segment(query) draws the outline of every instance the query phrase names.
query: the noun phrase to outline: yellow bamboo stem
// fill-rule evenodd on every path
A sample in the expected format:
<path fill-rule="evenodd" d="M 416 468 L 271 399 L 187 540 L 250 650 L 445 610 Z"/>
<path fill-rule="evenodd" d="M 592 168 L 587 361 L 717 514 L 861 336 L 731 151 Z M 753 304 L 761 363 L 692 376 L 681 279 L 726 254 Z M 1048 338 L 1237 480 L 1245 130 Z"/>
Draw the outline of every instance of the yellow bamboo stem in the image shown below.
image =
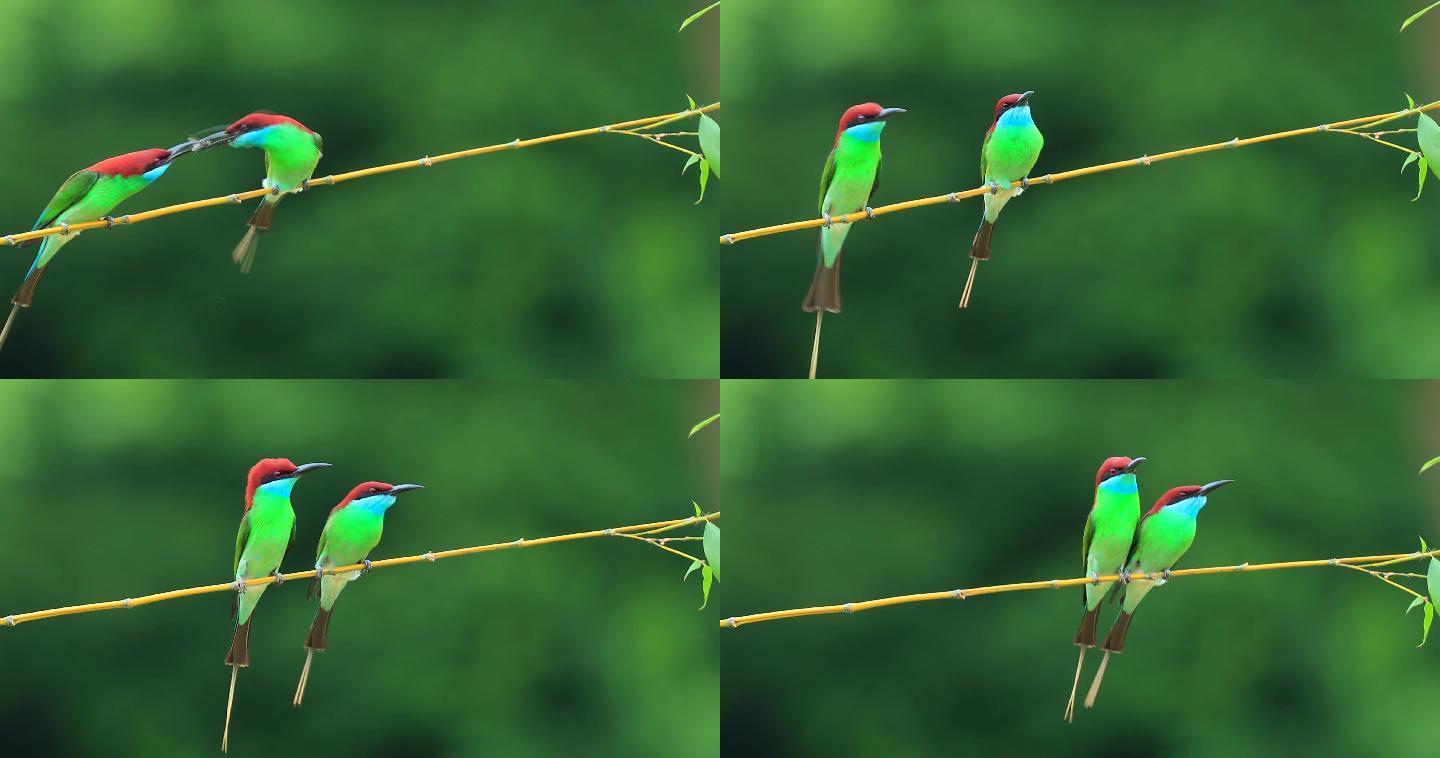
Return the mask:
<path fill-rule="evenodd" d="M 658 528 L 671 528 L 717 520 L 721 517 L 719 511 L 707 515 L 539 538 L 531 540 L 522 538 L 512 541 L 430 552 L 424 554 L 375 560 L 370 563 L 371 569 L 421 562 L 489 552 L 640 532 Z M 121 600 L 91 603 L 11 615 L 0 618 L 0 626 L 14 626 L 31 621 L 68 615 L 129 608 L 187 597 L 235 590 L 236 584 L 232 581 L 164 592 Z M 315 569 L 281 574 L 284 581 L 313 578 L 317 573 Z M 326 573 L 337 574 L 363 569 L 364 565 L 358 563 L 329 569 Z M 273 575 L 247 581 L 245 586 L 252 587 L 275 583 Z"/>
<path fill-rule="evenodd" d="M 1043 580 L 896 596 L 867 601 L 766 612 L 726 618 L 719 622 L 721 627 L 733 629 L 744 625 L 774 620 L 806 616 L 857 612 L 877 608 L 910 603 L 968 598 L 999 593 L 1071 587 L 1096 582 L 1112 582 L 1120 579 L 1116 574 L 1093 577 Z M 1169 578 L 1228 573 L 1240 573 L 1328 566 L 1350 567 L 1354 564 L 1366 564 L 1380 561 L 1397 562 L 1440 556 L 1440 549 L 1424 552 L 1255 564 L 1245 564 L 1174 570 L 1169 573 Z M 1164 578 L 1163 572 L 1133 572 L 1130 580 Z"/>
<path fill-rule="evenodd" d="M 1031 188 L 1039 184 L 1049 184 L 1095 174 L 1138 166 L 1148 166 L 1158 162 L 1199 154 L 1251 145 L 1310 134 L 1321 133 L 1359 125 L 1369 128 L 1404 117 L 1440 108 L 1440 100 L 1429 104 L 1392 113 L 1352 119 L 1242 139 L 1237 137 L 1232 140 L 1108 163 L 1048 175 L 1028 180 Z M 868 211 L 859 211 L 842 216 L 832 216 L 829 223 L 853 223 L 867 218 L 922 207 L 960 201 L 994 191 L 989 185 L 968 190 L 906 201 L 872 208 Z M 719 243 L 728 245 L 754 238 L 787 232 L 820 227 L 826 223 L 826 219 L 820 218 L 775 225 L 722 235 Z M 1020 181 L 1010 183 L 1012 188 L 1022 186 Z"/>
<path fill-rule="evenodd" d="M 533 138 L 513 140 L 509 142 L 430 156 L 311 179 L 304 189 L 331 185 L 362 178 L 493 153 L 526 148 L 559 141 L 667 123 L 718 110 L 721 103 L 716 103 L 684 111 Z M 68 233 L 133 224 L 160 217 L 219 205 L 236 204 L 268 194 L 269 190 L 257 189 L 239 193 L 178 204 L 142 212 L 114 217 L 112 221 L 100 221 L 72 224 L 65 228 L 53 227 L 0 237 L 0 246 L 15 245 L 55 234 Z M 658 140 L 650 140 L 677 149 L 684 149 Z"/>

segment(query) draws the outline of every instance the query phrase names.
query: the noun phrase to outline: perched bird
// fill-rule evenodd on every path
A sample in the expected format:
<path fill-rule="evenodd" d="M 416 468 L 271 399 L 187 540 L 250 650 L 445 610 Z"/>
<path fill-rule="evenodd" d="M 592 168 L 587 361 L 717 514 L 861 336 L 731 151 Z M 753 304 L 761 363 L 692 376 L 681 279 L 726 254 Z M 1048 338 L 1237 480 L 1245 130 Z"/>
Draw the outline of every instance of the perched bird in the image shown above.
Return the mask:
<path fill-rule="evenodd" d="M 279 569 L 284 556 L 294 539 L 295 514 L 290 500 L 292 491 L 300 476 L 317 469 L 329 467 L 329 463 L 310 463 L 299 466 L 284 458 L 261 459 L 251 468 L 248 476 L 244 507 L 235 546 L 234 571 L 236 594 L 233 607 L 235 627 L 225 663 L 233 668 L 221 751 L 228 751 L 228 731 L 238 668 L 249 666 L 248 644 L 251 616 L 268 585 L 246 586 L 245 581 L 274 575 L 278 585 L 282 580 Z"/>
<path fill-rule="evenodd" d="M 1106 653 L 1085 701 L 1085 707 L 1092 708 L 1100 687 L 1109 655 L 1122 653 L 1133 613 L 1149 591 L 1167 581 L 1170 570 L 1189 548 L 1194 540 L 1199 512 L 1205 507 L 1209 493 L 1234 481 L 1219 480 L 1202 486 L 1183 486 L 1172 489 L 1161 496 L 1141 520 L 1136 541 L 1121 573 L 1121 579 L 1124 584 L 1120 590 L 1121 611 L 1102 646 Z M 1162 574 L 1160 579 L 1129 579 L 1133 573 Z"/>
<path fill-rule="evenodd" d="M 165 173 L 174 159 L 189 152 L 205 148 L 202 143 L 192 140 L 168 149 L 151 149 L 138 151 L 103 160 L 70 176 L 53 197 L 37 219 L 31 231 L 105 219 L 120 203 L 146 187 Z M 4 344 L 19 309 L 31 305 L 38 285 L 49 264 L 62 248 L 81 233 L 74 231 L 51 235 L 22 244 L 40 244 L 40 249 L 26 275 L 22 285 L 12 298 L 12 309 L 0 334 L 0 347 Z"/>
<path fill-rule="evenodd" d="M 1028 174 L 1037 161 L 1044 144 L 1043 137 L 1033 121 L 1029 101 L 1034 91 L 1008 95 L 996 103 L 994 118 L 986 133 L 981 152 L 981 181 L 992 189 L 984 197 L 984 214 L 970 251 L 971 267 L 960 303 L 960 308 L 968 307 L 979 262 L 989 259 L 994 225 L 1000 212 L 1012 197 L 1019 196 L 1028 184 Z M 1018 189 L 1010 187 L 1015 180 L 1023 183 Z"/>
<path fill-rule="evenodd" d="M 821 324 L 824 312 L 841 313 L 841 302 L 839 278 L 841 249 L 851 224 L 831 224 L 830 217 L 864 210 L 870 214 L 869 200 L 878 188 L 881 163 L 880 138 L 889 117 L 906 112 L 903 108 L 885 108 L 873 102 L 849 107 L 841 117 L 834 144 L 823 169 L 819 190 L 820 212 L 826 223 L 819 234 L 816 270 L 803 305 L 804 311 L 816 313 L 816 328 L 809 378 L 815 377 Z"/>
<path fill-rule="evenodd" d="M 206 147 L 227 143 L 236 148 L 259 148 L 265 152 L 266 177 L 262 185 L 272 193 L 264 196 L 248 223 L 249 228 L 231 255 L 243 273 L 250 271 L 258 242 L 258 234 L 269 231 L 275 209 L 285 194 L 300 191 L 311 177 L 322 155 L 322 137 L 291 117 L 262 111 L 245 116 L 222 131 L 204 139 Z"/>
<path fill-rule="evenodd" d="M 1136 526 L 1141 517 L 1136 469 L 1147 460 L 1142 457 L 1123 457 L 1108 457 L 1097 470 L 1095 495 L 1082 537 L 1082 563 L 1084 574 L 1091 578 L 1118 573 L 1131 549 Z M 1113 582 L 1096 582 L 1083 586 L 1083 605 L 1085 609 L 1074 643 L 1080 647 L 1079 659 L 1065 715 L 1067 721 L 1072 720 L 1075 698 L 1086 649 L 1095 646 L 1096 628 L 1100 605 L 1113 586 Z"/>
<path fill-rule="evenodd" d="M 301 705 L 314 652 L 327 650 L 328 624 L 335 601 L 346 585 L 369 569 L 368 555 L 381 539 L 385 514 L 401 493 L 424 488 L 417 484 L 393 485 L 381 482 L 365 482 L 355 487 L 330 513 L 319 540 L 315 568 L 318 573 L 310 587 L 312 598 L 318 590 L 320 606 L 304 644 L 307 654 L 293 702 L 296 707 Z M 334 567 L 362 564 L 364 569 L 328 574 Z"/>

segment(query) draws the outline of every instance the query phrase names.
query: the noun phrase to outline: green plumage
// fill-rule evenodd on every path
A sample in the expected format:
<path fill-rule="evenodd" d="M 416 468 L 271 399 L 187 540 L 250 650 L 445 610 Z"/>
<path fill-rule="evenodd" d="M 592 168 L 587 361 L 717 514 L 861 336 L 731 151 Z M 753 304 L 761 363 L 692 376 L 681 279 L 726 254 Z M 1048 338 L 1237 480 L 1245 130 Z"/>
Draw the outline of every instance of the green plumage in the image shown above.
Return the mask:
<path fill-rule="evenodd" d="M 1171 569 L 1191 546 L 1196 535 L 1197 519 L 1192 515 L 1177 509 L 1167 507 L 1145 517 L 1140 524 L 1139 535 L 1126 567 L 1129 572 L 1161 572 Z M 1154 581 L 1138 579 L 1129 583 L 1123 592 L 1122 611 L 1132 613 L 1148 592 L 1156 586 Z"/>
<path fill-rule="evenodd" d="M 383 511 L 371 508 L 346 506 L 333 511 L 325 525 L 317 549 L 317 565 L 325 569 L 346 565 L 352 565 L 363 561 L 378 544 L 383 533 Z M 320 581 L 321 607 L 327 611 L 331 610 L 336 599 L 347 583 L 358 577 L 359 571 L 323 576 Z"/>
<path fill-rule="evenodd" d="M 269 493 L 262 489 L 255 493 L 252 506 L 242 518 L 236 542 L 234 565 L 234 576 L 238 581 L 262 578 L 277 570 L 294 538 L 295 515 L 288 496 Z M 236 613 L 236 624 L 247 623 L 256 605 L 269 585 L 258 585 L 238 594 Z"/>
<path fill-rule="evenodd" d="M 981 153 L 981 176 L 983 184 L 998 183 L 1002 189 L 998 192 L 984 195 L 985 219 L 993 223 L 1010 198 L 1021 193 L 1018 189 L 1011 190 L 1009 185 L 1026 177 L 1037 162 L 1044 143 L 1043 136 L 1028 115 L 1028 107 L 1024 121 L 1012 125 L 1002 122 L 986 136 Z"/>
<path fill-rule="evenodd" d="M 878 135 L 873 139 L 860 138 L 845 132 L 827 158 L 820 185 L 820 212 L 834 216 L 857 212 L 867 206 L 871 197 L 878 188 L 882 157 Z M 838 260 L 844 240 L 850 228 L 851 224 L 836 224 L 820 232 L 820 252 L 823 265 L 832 269 Z"/>
<path fill-rule="evenodd" d="M 1085 575 L 1105 575 L 1118 573 L 1130 552 L 1141 510 L 1135 474 L 1123 474 L 1103 481 L 1097 488 L 1094 504 L 1086 522 L 1082 546 L 1082 568 Z M 1087 610 L 1095 610 L 1112 587 L 1114 582 L 1103 582 L 1098 585 L 1088 584 L 1084 586 L 1085 606 Z"/>

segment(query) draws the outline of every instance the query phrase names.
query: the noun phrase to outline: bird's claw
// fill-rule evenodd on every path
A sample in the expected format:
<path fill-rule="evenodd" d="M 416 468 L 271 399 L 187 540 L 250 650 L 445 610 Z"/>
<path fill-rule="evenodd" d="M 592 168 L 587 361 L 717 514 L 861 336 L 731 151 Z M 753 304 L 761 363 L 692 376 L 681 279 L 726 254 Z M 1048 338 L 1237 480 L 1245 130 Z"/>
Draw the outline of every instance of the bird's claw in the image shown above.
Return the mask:
<path fill-rule="evenodd" d="M 116 222 L 113 216 L 106 215 L 101 219 L 106 225 L 107 230 L 113 230 Z"/>
<path fill-rule="evenodd" d="M 284 583 L 285 579 L 282 573 L 278 567 L 272 572 L 271 571 L 271 576 L 274 577 L 274 584 L 277 586 Z"/>
<path fill-rule="evenodd" d="M 823 222 L 822 226 L 825 228 L 830 228 L 833 223 L 833 218 L 831 214 L 822 212 L 822 216 Z"/>
<path fill-rule="evenodd" d="M 867 205 L 863 209 L 868 220 L 873 220 L 876 218 L 875 212 L 873 208 Z"/>
<path fill-rule="evenodd" d="M 237 593 L 243 594 L 248 591 L 248 586 L 244 579 L 237 577 L 232 586 Z"/>
<path fill-rule="evenodd" d="M 988 185 L 991 194 L 993 195 L 998 194 L 1000 190 L 1000 186 L 998 181 L 991 181 Z"/>
<path fill-rule="evenodd" d="M 1162 579 L 1168 582 L 1171 578 L 1171 570 L 1168 568 L 1161 572 Z"/>
<path fill-rule="evenodd" d="M 1020 181 L 1022 190 L 1028 190 L 1029 186 L 1029 181 L 1028 177 L 1023 177 Z"/>
<path fill-rule="evenodd" d="M 362 559 L 361 564 L 363 567 L 360 572 L 360 576 L 364 576 L 368 574 L 373 566 L 372 561 L 368 559 Z"/>
<path fill-rule="evenodd" d="M 1091 584 L 1098 586 L 1100 583 L 1099 574 L 1093 571 L 1087 574 Z"/>
<path fill-rule="evenodd" d="M 1125 585 L 1129 583 L 1131 579 L 1131 573 L 1127 570 L 1123 570 L 1118 573 L 1117 577 L 1118 581 L 1121 585 Z"/>

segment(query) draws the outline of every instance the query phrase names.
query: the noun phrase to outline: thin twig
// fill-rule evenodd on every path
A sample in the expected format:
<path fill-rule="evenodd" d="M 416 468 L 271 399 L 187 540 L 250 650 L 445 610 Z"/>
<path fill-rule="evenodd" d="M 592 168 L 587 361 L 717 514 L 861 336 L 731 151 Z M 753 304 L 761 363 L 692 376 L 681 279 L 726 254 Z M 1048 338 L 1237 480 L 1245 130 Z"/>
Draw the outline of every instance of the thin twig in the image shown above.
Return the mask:
<path fill-rule="evenodd" d="M 1092 583 L 1119 581 L 1116 574 L 1093 577 L 1044 580 L 897 596 L 867 601 L 766 612 L 728 618 L 719 622 L 722 628 L 736 628 L 744 625 L 773 620 L 806 616 L 857 612 L 870 609 L 910 603 L 968 598 L 999 593 L 1072 587 Z M 1133 572 L 1129 579 L 1167 579 L 1175 577 L 1250 572 L 1330 566 L 1361 567 L 1365 564 L 1380 565 L 1374 562 L 1396 563 L 1440 556 L 1440 549 L 1425 552 L 1283 562 L 1260 564 L 1246 564 L 1175 570 L 1168 572 Z"/>
<path fill-rule="evenodd" d="M 1440 108 L 1440 100 L 1426 105 L 1393 113 L 1346 120 L 1243 139 L 1237 137 L 1232 140 L 1108 163 L 1028 179 L 1029 188 L 1110 171 L 1148 165 L 1167 160 L 1345 128 L 1368 129 L 1397 119 Z M 864 219 L 920 207 L 943 204 L 983 195 L 993 190 L 987 185 L 964 191 L 932 196 L 876 207 L 842 216 L 831 216 L 828 223 L 853 223 Z M 820 227 L 827 223 L 823 217 L 725 234 L 720 237 L 720 244 L 731 244 L 754 238 L 787 232 Z M 1020 180 L 1010 183 L 1011 188 L 1021 187 Z"/>
<path fill-rule="evenodd" d="M 369 564 L 368 569 L 422 562 L 433 562 L 441 559 L 494 551 L 640 532 L 648 530 L 676 528 L 684 525 L 719 520 L 719 511 L 708 515 L 532 539 L 519 539 L 506 542 L 437 551 L 416 555 L 375 560 Z M 128 608 L 187 597 L 235 590 L 237 584 L 233 581 L 164 592 L 116 601 L 106 601 L 11 615 L 0 618 L 0 626 L 14 626 L 31 621 L 68 615 Z M 317 574 L 315 569 L 282 574 L 283 581 L 312 578 Z M 332 575 L 368 568 L 361 563 L 329 568 L 326 573 Z M 274 575 L 262 578 L 245 580 L 245 586 L 252 587 L 275 583 Z"/>
<path fill-rule="evenodd" d="M 1358 131 L 1349 129 L 1334 129 L 1333 132 L 1341 134 L 1348 134 L 1364 138 L 1370 141 L 1396 149 L 1409 154 L 1415 154 L 1419 152 L 1379 138 L 1374 133 Z"/>
<path fill-rule="evenodd" d="M 453 152 L 311 179 L 306 186 L 307 190 L 376 175 L 421 167 L 427 167 L 439 163 L 493 153 L 526 148 L 548 143 L 639 127 L 645 128 L 692 117 L 719 109 L 720 103 L 716 103 L 675 113 L 527 139 L 517 139 L 503 143 Z M 151 219 L 204 208 L 238 203 L 268 194 L 268 189 L 258 189 L 245 192 L 178 204 L 115 218 L 114 222 L 100 221 L 70 224 L 69 231 L 74 232 L 134 224 Z M 60 228 L 49 227 L 42 229 L 0 237 L 0 245 L 15 245 L 62 232 Z"/>
<path fill-rule="evenodd" d="M 656 144 L 664 146 L 691 156 L 697 155 L 697 152 L 663 140 L 660 135 L 652 135 L 629 130 L 615 130 L 610 133 L 634 136 Z"/>
<path fill-rule="evenodd" d="M 616 532 L 614 536 L 629 538 L 649 544 L 660 549 L 703 565 L 707 561 L 684 552 L 667 546 L 663 544 L 658 540 L 626 533 Z"/>

